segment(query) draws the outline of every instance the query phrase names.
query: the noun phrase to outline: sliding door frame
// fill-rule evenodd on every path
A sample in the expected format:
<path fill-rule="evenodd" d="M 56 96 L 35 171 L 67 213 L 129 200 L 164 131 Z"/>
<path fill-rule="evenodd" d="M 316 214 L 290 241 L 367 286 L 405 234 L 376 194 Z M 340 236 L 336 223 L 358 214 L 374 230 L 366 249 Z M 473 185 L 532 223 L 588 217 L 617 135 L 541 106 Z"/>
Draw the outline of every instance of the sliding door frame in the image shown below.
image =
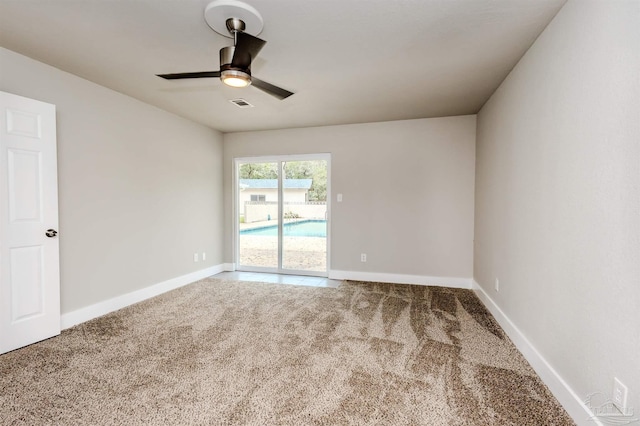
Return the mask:
<path fill-rule="evenodd" d="M 284 274 L 328 277 L 330 266 L 331 217 L 331 153 L 318 153 L 316 154 L 280 155 L 249 157 L 238 157 L 233 159 L 233 197 L 232 219 L 234 263 L 236 271 L 264 272 Z M 326 161 L 327 167 L 326 224 L 326 271 L 315 271 L 288 269 L 283 269 L 283 242 L 284 208 L 283 163 L 297 161 Z M 277 163 L 278 175 L 278 266 L 275 268 L 244 265 L 240 265 L 240 241 L 239 212 L 239 165 L 247 163 Z"/>

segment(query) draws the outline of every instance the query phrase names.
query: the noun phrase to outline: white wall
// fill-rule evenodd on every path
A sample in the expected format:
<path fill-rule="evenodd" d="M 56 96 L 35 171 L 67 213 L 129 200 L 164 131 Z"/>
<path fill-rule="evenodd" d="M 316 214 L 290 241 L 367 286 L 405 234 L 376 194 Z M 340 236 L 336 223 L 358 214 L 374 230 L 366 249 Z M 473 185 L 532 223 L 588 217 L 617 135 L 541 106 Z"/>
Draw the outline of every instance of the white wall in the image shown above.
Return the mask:
<path fill-rule="evenodd" d="M 472 278 L 472 259 L 475 138 L 475 116 L 456 117 L 256 132 L 224 134 L 224 176 L 225 204 L 232 206 L 233 158 L 241 157 L 288 154 L 331 153 L 331 189 L 333 196 L 331 234 L 331 270 L 368 272 L 438 277 Z M 225 262 L 233 262 L 232 208 L 225 209 Z M 368 253 L 368 263 L 360 263 L 360 253 Z M 343 194 L 344 202 L 334 202 L 338 193 Z"/>
<path fill-rule="evenodd" d="M 0 48 L 1 77 L 0 90 L 55 104 L 57 108 L 61 274 L 61 308 L 65 313 L 204 268 L 222 263 L 223 202 L 222 197 L 222 134 L 31 59 Z M 207 252 L 207 262 L 193 263 L 193 254 Z"/>
<path fill-rule="evenodd" d="M 474 278 L 581 400 L 593 392 L 611 393 L 614 375 L 630 388 L 630 406 L 640 411 L 640 1 L 572 1 L 567 3 L 479 113 L 477 139 L 475 249 Z M 494 278 L 500 278 L 500 293 L 493 291 Z"/>

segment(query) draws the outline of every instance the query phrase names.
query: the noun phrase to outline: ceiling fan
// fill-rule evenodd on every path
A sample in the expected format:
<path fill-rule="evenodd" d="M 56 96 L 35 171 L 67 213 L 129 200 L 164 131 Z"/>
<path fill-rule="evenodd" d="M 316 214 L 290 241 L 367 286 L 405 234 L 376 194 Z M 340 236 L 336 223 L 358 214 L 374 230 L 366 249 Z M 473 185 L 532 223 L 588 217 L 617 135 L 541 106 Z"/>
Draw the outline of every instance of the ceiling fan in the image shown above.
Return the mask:
<path fill-rule="evenodd" d="M 252 85 L 265 92 L 282 100 L 294 94 L 294 93 L 254 77 L 251 73 L 251 64 L 266 43 L 267 42 L 246 32 L 247 27 L 252 27 L 255 33 L 259 33 L 262 29 L 263 24 L 261 15 L 252 7 L 237 0 L 215 0 L 205 8 L 205 19 L 211 28 L 224 36 L 227 31 L 234 40 L 234 45 L 225 47 L 220 50 L 220 69 L 216 71 L 209 71 L 163 74 L 156 75 L 167 80 L 201 78 L 220 78 L 222 82 L 232 87 L 244 87 Z"/>

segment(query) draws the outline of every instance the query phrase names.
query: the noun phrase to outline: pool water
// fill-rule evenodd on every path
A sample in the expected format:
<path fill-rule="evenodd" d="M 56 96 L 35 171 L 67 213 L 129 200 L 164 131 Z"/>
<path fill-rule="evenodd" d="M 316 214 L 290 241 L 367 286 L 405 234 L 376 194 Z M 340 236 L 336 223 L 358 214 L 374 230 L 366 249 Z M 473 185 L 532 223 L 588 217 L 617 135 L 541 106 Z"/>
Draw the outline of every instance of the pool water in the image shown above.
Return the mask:
<path fill-rule="evenodd" d="M 285 223 L 283 226 L 283 237 L 293 236 L 314 237 L 319 237 L 326 238 L 326 234 L 327 228 L 325 220 L 307 220 L 293 223 Z M 248 230 L 244 230 L 239 233 L 242 235 L 267 236 L 277 236 L 278 230 L 277 224 L 272 226 L 262 227 Z"/>

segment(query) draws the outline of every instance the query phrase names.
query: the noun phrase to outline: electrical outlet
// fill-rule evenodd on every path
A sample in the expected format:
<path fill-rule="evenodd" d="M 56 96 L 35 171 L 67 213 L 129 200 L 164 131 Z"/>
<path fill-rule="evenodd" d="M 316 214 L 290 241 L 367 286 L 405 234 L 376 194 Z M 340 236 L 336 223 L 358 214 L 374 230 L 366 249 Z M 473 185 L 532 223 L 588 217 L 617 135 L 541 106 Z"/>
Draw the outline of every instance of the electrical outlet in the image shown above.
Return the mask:
<path fill-rule="evenodd" d="M 612 397 L 612 401 L 617 407 L 620 411 L 625 412 L 627 403 L 627 397 L 628 391 L 627 387 L 618 380 L 618 379 L 614 377 L 614 384 Z"/>
<path fill-rule="evenodd" d="M 495 279 L 495 283 L 494 287 L 496 292 L 499 292 L 499 279 L 497 278 Z"/>
<path fill-rule="evenodd" d="M 196 262 L 198 262 L 198 253 L 194 253 L 193 257 L 193 261 Z"/>
<path fill-rule="evenodd" d="M 202 260 L 205 261 L 206 259 L 206 252 L 203 252 L 202 255 Z"/>
<path fill-rule="evenodd" d="M 367 255 L 364 253 L 362 253 L 361 256 L 361 262 L 367 262 Z"/>

